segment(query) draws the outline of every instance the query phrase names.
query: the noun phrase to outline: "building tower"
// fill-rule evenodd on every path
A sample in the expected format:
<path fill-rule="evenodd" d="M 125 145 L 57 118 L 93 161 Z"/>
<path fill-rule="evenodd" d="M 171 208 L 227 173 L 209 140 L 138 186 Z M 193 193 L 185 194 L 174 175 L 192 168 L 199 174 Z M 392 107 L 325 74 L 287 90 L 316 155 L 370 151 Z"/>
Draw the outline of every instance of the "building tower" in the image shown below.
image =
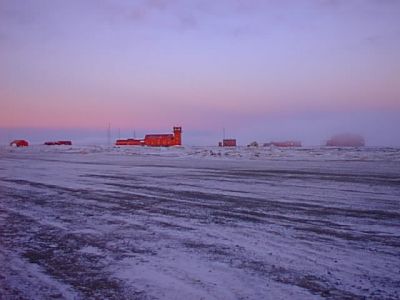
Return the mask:
<path fill-rule="evenodd" d="M 174 137 L 174 144 L 177 145 L 181 145 L 182 143 L 182 127 L 173 127 Z"/>

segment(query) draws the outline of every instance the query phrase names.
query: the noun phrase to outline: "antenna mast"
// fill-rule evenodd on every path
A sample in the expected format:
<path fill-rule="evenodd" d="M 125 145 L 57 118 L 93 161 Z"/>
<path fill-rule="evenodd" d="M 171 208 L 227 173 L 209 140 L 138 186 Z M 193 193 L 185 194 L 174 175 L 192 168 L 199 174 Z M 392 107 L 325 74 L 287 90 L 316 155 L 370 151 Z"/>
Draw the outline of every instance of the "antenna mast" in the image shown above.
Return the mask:
<path fill-rule="evenodd" d="M 111 145 L 111 125 L 109 122 L 107 132 L 107 144 L 109 148 Z"/>

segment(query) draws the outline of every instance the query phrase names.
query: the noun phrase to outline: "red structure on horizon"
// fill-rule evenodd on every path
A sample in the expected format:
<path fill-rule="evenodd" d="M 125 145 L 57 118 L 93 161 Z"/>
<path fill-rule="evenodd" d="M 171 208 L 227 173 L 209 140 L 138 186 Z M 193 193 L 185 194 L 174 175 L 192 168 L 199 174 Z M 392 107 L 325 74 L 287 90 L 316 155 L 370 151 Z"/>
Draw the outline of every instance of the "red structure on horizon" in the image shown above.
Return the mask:
<path fill-rule="evenodd" d="M 11 146 L 21 147 L 25 147 L 29 146 L 29 143 L 25 140 L 15 140 L 11 142 L 10 145 Z"/>
<path fill-rule="evenodd" d="M 236 139 L 223 139 L 223 141 L 221 142 L 219 142 L 219 146 L 222 147 L 236 147 L 237 145 Z"/>
<path fill-rule="evenodd" d="M 132 138 L 128 139 L 120 139 L 116 140 L 115 146 L 116 145 L 121 146 L 121 145 L 138 146 L 144 146 L 144 140 L 137 139 L 133 139 Z"/>
<path fill-rule="evenodd" d="M 130 145 L 137 146 L 163 147 L 177 146 L 182 144 L 182 127 L 173 127 L 173 134 L 149 134 L 145 135 L 144 139 L 118 139 L 114 145 L 121 146 Z"/>
<path fill-rule="evenodd" d="M 70 141 L 53 141 L 49 142 L 45 142 L 44 145 L 72 145 L 72 142 Z"/>

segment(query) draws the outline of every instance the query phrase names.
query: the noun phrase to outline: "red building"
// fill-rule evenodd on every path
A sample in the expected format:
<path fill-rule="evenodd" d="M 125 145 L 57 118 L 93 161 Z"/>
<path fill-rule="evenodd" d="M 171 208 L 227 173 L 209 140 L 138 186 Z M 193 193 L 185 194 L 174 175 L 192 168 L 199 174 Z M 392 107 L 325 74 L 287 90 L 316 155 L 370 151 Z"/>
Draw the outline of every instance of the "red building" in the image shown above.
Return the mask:
<path fill-rule="evenodd" d="M 180 145 L 182 144 L 182 127 L 173 127 L 173 134 L 149 134 L 144 137 L 144 139 L 120 139 L 116 141 L 116 145 L 136 145 L 156 147 L 166 147 Z"/>
<path fill-rule="evenodd" d="M 236 139 L 223 139 L 223 141 L 221 142 L 219 142 L 219 146 L 226 147 L 235 147 L 237 146 Z"/>
<path fill-rule="evenodd" d="M 25 147 L 29 146 L 29 143 L 25 140 L 15 140 L 11 142 L 10 145 L 11 146 L 21 147 Z"/>
<path fill-rule="evenodd" d="M 144 145 L 144 141 L 143 140 L 135 139 L 118 139 L 115 144 L 119 146 L 124 145 L 135 145 L 137 146 Z"/>
<path fill-rule="evenodd" d="M 45 142 L 44 145 L 72 145 L 72 142 L 70 141 L 53 141 L 49 142 Z"/>

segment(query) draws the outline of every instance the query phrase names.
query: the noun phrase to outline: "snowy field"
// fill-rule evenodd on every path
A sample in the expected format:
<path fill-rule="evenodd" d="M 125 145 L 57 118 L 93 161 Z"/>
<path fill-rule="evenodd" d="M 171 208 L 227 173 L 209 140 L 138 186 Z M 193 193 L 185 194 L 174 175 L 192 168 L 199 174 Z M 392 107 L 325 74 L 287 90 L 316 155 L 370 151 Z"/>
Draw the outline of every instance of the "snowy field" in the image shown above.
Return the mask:
<path fill-rule="evenodd" d="M 267 149 L 173 148 L 169 149 L 80 147 L 58 147 L 34 146 L 23 149 L 0 148 L 0 299 L 400 299 L 400 149 L 386 148 L 340 149 L 333 148 Z"/>

